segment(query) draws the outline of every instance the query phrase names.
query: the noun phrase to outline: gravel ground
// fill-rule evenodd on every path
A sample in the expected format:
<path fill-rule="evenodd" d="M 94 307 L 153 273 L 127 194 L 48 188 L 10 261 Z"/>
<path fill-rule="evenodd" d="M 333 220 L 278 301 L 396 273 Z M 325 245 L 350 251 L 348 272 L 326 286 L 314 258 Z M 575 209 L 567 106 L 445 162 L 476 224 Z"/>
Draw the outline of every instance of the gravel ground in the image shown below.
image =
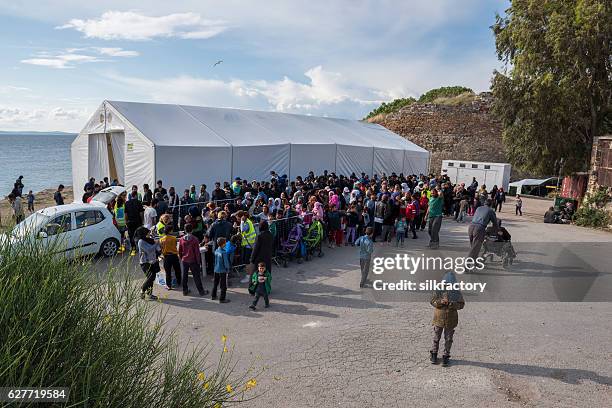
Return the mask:
<path fill-rule="evenodd" d="M 227 335 L 240 371 L 252 365 L 263 369 L 256 389 L 263 394 L 245 405 L 252 407 L 288 407 L 337 406 L 347 407 L 466 406 L 477 407 L 518 406 L 551 407 L 608 406 L 612 398 L 612 352 L 610 348 L 612 312 L 609 302 L 480 302 L 467 300 L 466 307 L 460 313 L 450 367 L 432 366 L 427 359 L 431 338 L 432 307 L 425 301 L 379 301 L 371 289 L 359 290 L 359 270 L 356 248 L 325 249 L 325 256 L 303 264 L 273 270 L 272 307 L 252 312 L 247 307 L 251 299 L 243 285 L 236 285 L 228 291 L 229 304 L 221 305 L 208 299 L 184 297 L 177 291 L 155 290 L 165 298 L 158 307 L 167 311 L 170 326 L 176 328 L 184 348 L 200 342 L 211 344 L 216 353 L 222 349 L 220 335 Z M 507 208 L 502 215 L 516 243 L 578 242 L 610 245 L 612 234 L 573 226 L 537 223 L 530 217 L 516 218 Z M 440 249 L 467 251 L 467 226 L 444 219 Z M 398 251 L 415 254 L 425 251 L 426 233 L 417 240 L 408 240 L 405 248 Z M 377 245 L 376 255 L 394 255 L 398 249 Z M 609 282 L 609 268 L 596 277 Z M 605 252 L 595 255 L 601 263 L 610 256 Z M 531 279 L 531 274 L 523 274 L 519 279 Z"/>

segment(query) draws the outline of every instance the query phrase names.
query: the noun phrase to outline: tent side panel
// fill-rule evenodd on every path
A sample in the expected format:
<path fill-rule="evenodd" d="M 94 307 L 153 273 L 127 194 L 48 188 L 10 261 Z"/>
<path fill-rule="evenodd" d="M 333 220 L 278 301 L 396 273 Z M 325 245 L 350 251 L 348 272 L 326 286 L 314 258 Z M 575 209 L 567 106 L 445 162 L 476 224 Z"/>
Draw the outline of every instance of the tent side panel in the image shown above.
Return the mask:
<path fill-rule="evenodd" d="M 378 148 L 374 148 L 374 174 L 378 174 L 380 177 L 384 173 L 388 176 L 394 172 L 398 174 L 403 171 L 404 157 L 404 150 Z"/>
<path fill-rule="evenodd" d="M 140 189 L 143 184 L 148 184 L 153 189 L 155 185 L 155 153 L 153 144 L 148 140 L 144 138 L 135 130 L 126 126 L 125 133 L 125 143 L 126 149 L 124 162 L 125 186 L 138 185 Z"/>
<path fill-rule="evenodd" d="M 403 172 L 405 176 L 415 174 L 413 175 L 427 174 L 428 172 L 429 153 L 425 152 L 419 152 L 406 150 L 404 153 L 405 154 L 404 163 L 404 167 Z"/>
<path fill-rule="evenodd" d="M 86 133 L 81 133 L 73 142 L 71 146 L 72 177 L 73 189 L 75 195 L 74 200 L 80 199 L 83 186 L 88 182 L 88 149 L 89 145 L 88 136 Z"/>
<path fill-rule="evenodd" d="M 233 146 L 232 170 L 233 178 L 238 177 L 245 178 L 249 180 L 268 180 L 270 176 L 270 171 L 274 170 L 278 175 L 289 174 L 289 168 L 290 144 L 283 145 L 247 146 Z"/>
<path fill-rule="evenodd" d="M 290 176 L 293 181 L 298 176 L 305 177 L 311 169 L 315 174 L 322 174 L 325 169 L 331 172 L 335 171 L 335 145 L 331 144 L 326 145 L 318 144 L 291 144 L 291 151 Z"/>
<path fill-rule="evenodd" d="M 103 134 L 90 134 L 88 137 L 88 177 L 94 177 L 97 181 L 109 176 L 109 161 L 107 144 L 106 135 L 102 133 Z"/>
<path fill-rule="evenodd" d="M 338 144 L 337 153 L 337 166 L 336 170 L 337 174 L 349 176 L 353 172 L 359 176 L 361 172 L 371 175 L 372 171 L 373 162 L 372 160 L 373 156 L 371 147 L 367 147 L 343 145 Z"/>
<path fill-rule="evenodd" d="M 174 186 L 177 192 L 181 197 L 183 190 L 194 184 L 199 188 L 199 184 L 206 184 L 209 192 L 214 189 L 214 182 L 218 181 L 222 182 L 230 179 L 231 147 L 192 147 L 170 146 L 155 146 L 156 164 L 156 178 L 162 180 L 166 187 Z"/>

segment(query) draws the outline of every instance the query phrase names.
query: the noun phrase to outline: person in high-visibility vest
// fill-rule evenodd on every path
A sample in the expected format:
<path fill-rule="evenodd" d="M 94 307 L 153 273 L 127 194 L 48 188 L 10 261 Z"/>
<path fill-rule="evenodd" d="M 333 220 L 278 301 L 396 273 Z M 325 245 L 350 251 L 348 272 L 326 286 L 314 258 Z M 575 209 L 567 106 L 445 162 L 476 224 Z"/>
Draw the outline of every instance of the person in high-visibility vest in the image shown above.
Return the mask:
<path fill-rule="evenodd" d="M 240 218 L 241 220 L 241 224 L 240 228 L 242 239 L 242 263 L 245 264 L 249 263 L 251 255 L 255 242 L 257 234 L 252 221 L 250 220 L 246 211 L 243 211 Z M 245 279 L 250 277 L 248 275 Z"/>
<path fill-rule="evenodd" d="M 166 226 L 171 224 L 172 219 L 170 214 L 162 214 L 159 221 L 156 226 L 156 232 L 158 237 L 160 238 L 166 235 L 166 229 L 165 231 Z"/>
<path fill-rule="evenodd" d="M 119 252 L 124 252 L 125 248 L 124 244 L 125 234 L 126 229 L 127 231 L 125 212 L 125 202 L 122 194 L 121 196 L 117 197 L 113 213 L 114 213 L 115 222 L 118 229 L 121 235 L 121 242 Z"/>

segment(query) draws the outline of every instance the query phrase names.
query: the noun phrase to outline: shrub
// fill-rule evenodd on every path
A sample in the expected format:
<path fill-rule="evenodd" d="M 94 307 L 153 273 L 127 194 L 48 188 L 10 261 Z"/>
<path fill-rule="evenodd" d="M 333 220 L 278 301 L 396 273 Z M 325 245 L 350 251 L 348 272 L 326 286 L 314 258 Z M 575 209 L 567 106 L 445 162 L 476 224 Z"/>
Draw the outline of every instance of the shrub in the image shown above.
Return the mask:
<path fill-rule="evenodd" d="M 242 375 L 234 374 L 235 365 L 224 341 L 220 359 L 213 365 L 206 362 L 211 348 L 196 347 L 190 352 L 180 350 L 175 333 L 165 329 L 165 314 L 154 310 L 155 305 L 141 300 L 138 287 L 126 273 L 112 267 L 105 278 L 97 277 L 89 260 L 70 262 L 50 254 L 51 249 L 45 249 L 32 242 L 19 247 L 0 242 L 0 275 L 3 279 L 0 304 L 0 387 L 70 387 L 69 406 L 140 407 L 216 407 L 226 402 L 245 398 L 245 390 L 253 387 L 256 382 L 248 377 L 251 370 Z"/>
<path fill-rule="evenodd" d="M 450 98 L 458 96 L 466 93 L 473 94 L 473 90 L 469 88 L 461 86 L 451 86 L 447 87 L 442 87 L 431 90 L 421 95 L 418 101 L 420 103 L 429 103 L 434 101 L 439 98 Z"/>
<path fill-rule="evenodd" d="M 384 102 L 377 108 L 371 111 L 364 119 L 370 119 L 376 116 L 380 115 L 384 115 L 395 112 L 399 110 L 403 107 L 411 104 L 417 101 L 411 97 L 406 98 L 402 98 L 396 99 L 388 103 Z"/>
<path fill-rule="evenodd" d="M 586 196 L 581 207 L 576 211 L 576 225 L 600 228 L 607 228 L 612 222 L 612 217 L 606 207 L 609 200 L 609 195 L 608 188 L 604 187 L 600 187 L 597 191 Z"/>

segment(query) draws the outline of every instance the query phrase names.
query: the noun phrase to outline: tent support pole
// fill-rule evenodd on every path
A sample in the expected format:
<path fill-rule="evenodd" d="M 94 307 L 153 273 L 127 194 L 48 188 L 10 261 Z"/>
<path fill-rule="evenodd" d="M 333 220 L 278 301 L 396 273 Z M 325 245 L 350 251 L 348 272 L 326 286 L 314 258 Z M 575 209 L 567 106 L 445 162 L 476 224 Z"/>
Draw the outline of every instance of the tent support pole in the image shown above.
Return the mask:
<path fill-rule="evenodd" d="M 374 175 L 374 169 L 375 153 L 375 147 L 373 147 L 372 150 L 372 167 L 371 176 L 373 179 Z"/>
<path fill-rule="evenodd" d="M 339 144 L 335 143 L 335 149 L 334 168 L 334 172 L 337 172 L 337 159 L 338 149 L 338 145 Z"/>
<path fill-rule="evenodd" d="M 289 155 L 288 172 L 288 179 L 291 180 L 292 180 L 291 175 L 292 151 L 292 145 L 293 144 L 289 143 Z"/>
<path fill-rule="evenodd" d="M 234 178 L 233 171 L 233 167 L 234 151 L 234 147 L 232 144 L 231 148 L 231 152 L 230 169 L 230 179 L 233 183 Z"/>

